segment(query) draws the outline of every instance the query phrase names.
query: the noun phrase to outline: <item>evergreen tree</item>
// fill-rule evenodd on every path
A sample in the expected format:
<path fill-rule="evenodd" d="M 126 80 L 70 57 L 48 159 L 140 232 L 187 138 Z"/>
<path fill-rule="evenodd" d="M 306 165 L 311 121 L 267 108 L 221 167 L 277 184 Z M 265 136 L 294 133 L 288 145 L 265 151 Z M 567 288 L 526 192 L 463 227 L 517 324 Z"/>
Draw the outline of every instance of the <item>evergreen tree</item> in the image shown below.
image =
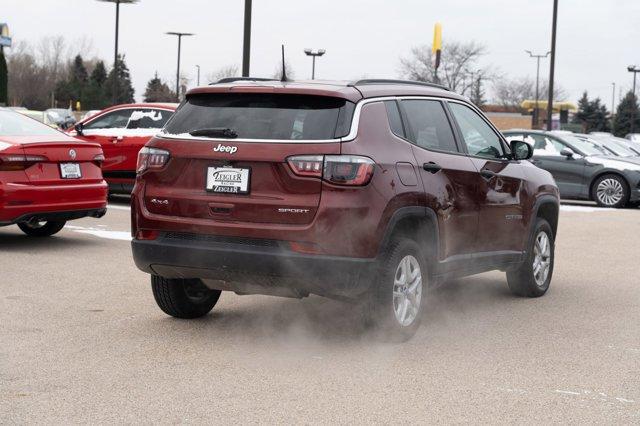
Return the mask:
<path fill-rule="evenodd" d="M 3 47 L 0 47 L 0 105 L 8 105 L 8 70 L 6 61 L 3 50 Z"/>
<path fill-rule="evenodd" d="M 148 83 L 145 92 L 143 96 L 145 102 L 173 102 L 177 99 L 175 93 L 171 91 L 167 84 L 163 82 L 158 76 L 156 72 L 154 77 Z"/>
<path fill-rule="evenodd" d="M 603 103 L 602 105 L 600 98 L 589 100 L 586 90 L 578 103 L 578 112 L 574 115 L 573 122 L 582 125 L 582 131 L 587 133 L 593 131 L 609 131 L 610 129 L 608 117 L 609 113 Z"/>
<path fill-rule="evenodd" d="M 635 132 L 640 132 L 640 114 L 637 97 L 630 90 L 622 100 L 618 106 L 614 121 L 613 128 L 615 136 L 623 137 L 631 132 L 631 127 L 632 117 L 635 117 L 634 121 L 635 125 Z"/>
<path fill-rule="evenodd" d="M 107 79 L 107 72 L 103 61 L 98 61 L 89 78 L 89 82 L 84 94 L 82 103 L 83 109 L 87 110 L 98 109 L 102 109 L 109 105 L 109 101 L 106 95 L 105 83 Z"/>
<path fill-rule="evenodd" d="M 107 98 L 109 102 L 113 102 L 114 79 L 116 79 L 118 84 L 117 87 L 117 96 L 115 100 L 115 104 L 130 103 L 134 103 L 134 90 L 132 86 L 129 70 L 124 60 L 124 55 L 118 55 L 117 68 L 118 72 L 117 79 L 115 75 L 115 67 L 110 71 L 105 84 Z"/>
<path fill-rule="evenodd" d="M 475 83 L 473 86 L 471 98 L 472 102 L 479 108 L 483 106 L 486 102 L 485 97 L 485 92 L 482 86 L 482 78 L 478 77 Z"/>

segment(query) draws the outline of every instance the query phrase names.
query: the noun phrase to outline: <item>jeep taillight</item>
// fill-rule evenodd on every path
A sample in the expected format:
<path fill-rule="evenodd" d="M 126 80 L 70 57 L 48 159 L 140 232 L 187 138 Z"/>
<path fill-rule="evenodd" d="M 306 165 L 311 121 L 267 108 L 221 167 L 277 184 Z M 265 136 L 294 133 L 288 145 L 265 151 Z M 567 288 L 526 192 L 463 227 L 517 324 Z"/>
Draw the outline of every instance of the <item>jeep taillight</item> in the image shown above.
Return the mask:
<path fill-rule="evenodd" d="M 287 162 L 295 174 L 299 176 L 318 177 L 322 177 L 323 163 L 323 155 L 303 155 L 301 156 L 287 157 Z"/>
<path fill-rule="evenodd" d="M 294 173 L 299 176 L 312 177 L 317 177 L 336 185 L 357 186 L 362 186 L 369 183 L 373 175 L 375 162 L 369 158 L 361 156 L 351 155 L 303 155 L 288 157 L 287 161 Z"/>
<path fill-rule="evenodd" d="M 49 161 L 47 157 L 38 155 L 31 155 L 9 154 L 4 155 L 0 155 L 0 171 L 12 171 L 25 170 L 36 163 Z"/>
<path fill-rule="evenodd" d="M 140 174 L 148 170 L 161 169 L 168 162 L 170 154 L 168 151 L 160 149 L 149 147 L 144 147 L 139 151 L 136 172 Z"/>

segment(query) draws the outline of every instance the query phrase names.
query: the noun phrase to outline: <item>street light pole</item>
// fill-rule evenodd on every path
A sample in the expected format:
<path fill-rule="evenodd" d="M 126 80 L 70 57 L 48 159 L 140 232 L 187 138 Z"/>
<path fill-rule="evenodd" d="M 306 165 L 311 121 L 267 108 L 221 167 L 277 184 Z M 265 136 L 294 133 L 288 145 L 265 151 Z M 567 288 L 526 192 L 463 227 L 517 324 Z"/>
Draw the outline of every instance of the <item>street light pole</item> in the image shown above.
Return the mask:
<path fill-rule="evenodd" d="M 554 85 L 555 60 L 556 50 L 556 40 L 557 18 L 558 0 L 554 0 L 553 9 L 552 34 L 551 47 L 550 73 L 549 78 L 549 89 L 547 111 L 547 127 L 546 125 L 548 131 L 552 130 L 553 97 Z"/>
<path fill-rule="evenodd" d="M 535 97 L 534 125 L 537 129 L 538 124 L 539 106 L 539 81 L 540 63 L 540 59 L 545 58 L 550 54 L 549 50 L 545 55 L 536 55 L 528 50 L 524 51 L 529 54 L 531 58 L 536 58 L 537 62 L 536 82 Z"/>
<path fill-rule="evenodd" d="M 316 57 L 320 57 L 324 55 L 326 52 L 326 50 L 322 49 L 315 50 L 311 49 L 304 49 L 304 53 L 308 56 L 312 56 L 312 74 L 311 79 L 314 80 L 315 78 L 315 65 Z"/>
<path fill-rule="evenodd" d="M 633 100 L 636 104 L 637 106 L 636 90 L 636 79 L 637 73 L 639 73 L 640 72 L 640 68 L 636 66 L 630 66 L 626 69 L 630 72 L 633 73 L 633 87 L 632 91 L 633 95 Z M 630 133 L 635 133 L 635 121 L 636 117 L 635 116 L 636 110 L 635 105 L 632 109 L 632 111 Z"/>
<path fill-rule="evenodd" d="M 615 95 L 616 83 L 614 82 L 612 82 L 612 101 L 611 114 L 613 118 L 614 113 L 615 103 Z"/>
<path fill-rule="evenodd" d="M 177 62 L 176 85 L 176 96 L 179 101 L 180 97 L 180 89 L 179 85 L 180 73 L 180 67 L 181 45 L 181 38 L 184 36 L 193 36 L 195 33 L 173 32 L 166 32 L 167 35 L 174 35 L 178 37 L 178 45 Z"/>
<path fill-rule="evenodd" d="M 200 65 L 195 65 L 197 68 L 197 86 L 201 85 L 200 84 Z"/>
<path fill-rule="evenodd" d="M 115 104 L 117 103 L 118 95 L 118 77 L 119 79 L 118 70 L 118 50 L 119 28 L 119 7 L 121 3 L 126 4 L 136 3 L 140 0 L 98 0 L 98 1 L 115 3 L 116 7 L 115 34 L 114 66 L 113 71 L 114 71 L 113 92 L 112 102 Z"/>
<path fill-rule="evenodd" d="M 250 71 L 250 53 L 251 31 L 252 0 L 245 0 L 244 21 L 243 53 L 242 72 L 242 77 L 249 77 Z"/>

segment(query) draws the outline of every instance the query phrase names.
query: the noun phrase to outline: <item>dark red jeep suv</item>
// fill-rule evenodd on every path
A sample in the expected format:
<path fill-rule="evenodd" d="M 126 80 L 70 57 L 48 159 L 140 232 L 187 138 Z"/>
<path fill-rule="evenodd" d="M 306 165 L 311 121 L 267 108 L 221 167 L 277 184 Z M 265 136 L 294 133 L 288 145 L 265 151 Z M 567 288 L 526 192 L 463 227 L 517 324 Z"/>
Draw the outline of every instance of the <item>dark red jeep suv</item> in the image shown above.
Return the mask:
<path fill-rule="evenodd" d="M 365 80 L 349 83 L 286 82 L 238 78 L 191 90 L 161 133 L 148 142 L 139 155 L 132 205 L 133 254 L 137 267 L 150 274 L 154 297 L 162 310 L 173 317 L 193 318 L 208 314 L 224 289 L 240 294 L 262 294 L 301 298 L 312 294 L 361 303 L 372 323 L 403 339 L 413 335 L 420 321 L 426 289 L 449 278 L 496 270 L 506 271 L 509 288 L 519 296 L 538 297 L 547 291 L 552 276 L 559 205 L 558 190 L 550 174 L 530 164 L 531 148 L 521 140 L 508 143 L 479 110 L 463 97 L 433 84 L 391 80 Z"/>

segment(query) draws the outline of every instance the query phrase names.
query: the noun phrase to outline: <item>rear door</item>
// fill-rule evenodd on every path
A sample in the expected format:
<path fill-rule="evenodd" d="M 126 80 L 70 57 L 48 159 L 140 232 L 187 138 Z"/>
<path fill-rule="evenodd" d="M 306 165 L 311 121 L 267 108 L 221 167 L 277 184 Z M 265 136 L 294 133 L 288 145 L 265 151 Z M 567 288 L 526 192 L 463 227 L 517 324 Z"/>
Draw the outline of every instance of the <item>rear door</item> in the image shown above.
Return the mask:
<path fill-rule="evenodd" d="M 85 124 L 80 138 L 87 141 L 96 142 L 100 144 L 104 152 L 105 160 L 103 164 L 103 169 L 107 178 L 111 172 L 126 170 L 126 163 L 127 156 L 123 153 L 122 146 L 124 142 L 124 134 L 131 115 L 134 110 L 129 108 L 125 108 L 111 111 L 93 118 Z M 131 171 L 135 170 L 135 165 L 129 166 Z"/>
<path fill-rule="evenodd" d="M 478 183 L 479 220 L 478 249 L 483 252 L 520 251 L 523 247 L 523 236 L 526 230 L 523 212 L 523 181 L 524 177 L 522 167 L 517 161 L 511 161 L 505 158 L 506 150 L 501 137 L 481 115 L 469 106 L 463 103 L 449 102 L 448 105 L 455 120 L 461 141 L 479 176 Z"/>
<path fill-rule="evenodd" d="M 407 137 L 413 144 L 413 149 L 425 190 L 426 203 L 438 214 L 440 252 L 443 259 L 474 252 L 476 247 L 478 220 L 477 192 L 478 177 L 476 169 L 470 159 L 461 153 L 455 139 L 453 130 L 446 113 L 443 103 L 437 100 L 415 99 L 399 101 L 404 119 Z"/>
<path fill-rule="evenodd" d="M 123 171 L 132 172 L 131 178 L 135 177 L 133 173 L 136 167 L 137 156 L 139 151 L 153 136 L 159 132 L 173 113 L 173 111 L 156 108 L 136 108 L 132 110 L 125 128 L 120 131 L 114 142 L 113 146 L 119 158 L 117 165 L 117 169 Z"/>
<path fill-rule="evenodd" d="M 313 220 L 320 202 L 322 183 L 321 179 L 323 154 L 340 154 L 340 136 L 347 135 L 354 104 L 343 99 L 320 96 L 266 93 L 210 93 L 190 95 L 165 128 L 165 133 L 154 139 L 150 145 L 170 152 L 170 160 L 162 171 L 145 173 L 144 201 L 149 212 L 159 215 L 205 220 L 283 224 L 308 224 Z M 294 172 L 294 167 L 303 170 L 303 175 Z"/>
<path fill-rule="evenodd" d="M 536 166 L 548 171 L 552 174 L 557 184 L 562 197 L 578 197 L 582 195 L 584 188 L 585 161 L 584 157 L 566 144 L 548 135 L 532 133 L 528 136 L 534 140 L 534 156 L 532 161 Z M 561 154 L 562 149 L 569 148 L 575 152 L 574 156 L 568 157 Z"/>

